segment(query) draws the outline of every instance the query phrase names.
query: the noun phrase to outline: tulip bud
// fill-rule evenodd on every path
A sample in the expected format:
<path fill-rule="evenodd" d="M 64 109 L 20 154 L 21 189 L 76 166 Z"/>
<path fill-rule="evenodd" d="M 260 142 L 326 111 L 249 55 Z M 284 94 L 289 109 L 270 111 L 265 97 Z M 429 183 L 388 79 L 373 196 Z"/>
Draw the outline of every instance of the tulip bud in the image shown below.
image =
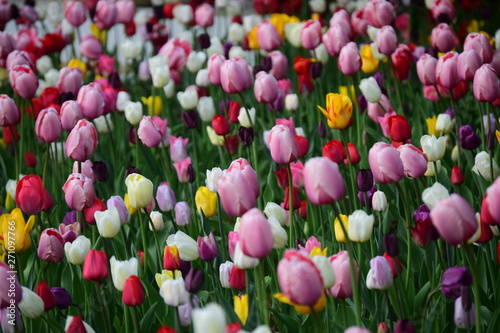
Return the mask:
<path fill-rule="evenodd" d="M 194 268 L 191 268 L 188 273 L 186 277 L 185 284 L 186 289 L 189 293 L 194 294 L 198 292 L 201 288 L 203 284 L 204 279 L 204 275 L 202 270 Z"/>
<path fill-rule="evenodd" d="M 372 206 L 375 211 L 379 211 L 379 212 L 383 211 L 388 208 L 387 207 L 387 201 L 385 193 L 381 191 L 377 190 L 378 191 L 375 191 L 372 197 Z"/>
<path fill-rule="evenodd" d="M 123 287 L 122 300 L 123 304 L 127 306 L 138 306 L 144 304 L 145 294 L 144 288 L 141 281 L 139 277 L 134 274 L 126 279 Z"/>
<path fill-rule="evenodd" d="M 378 256 L 370 260 L 370 269 L 367 275 L 366 284 L 368 289 L 383 290 L 387 290 L 392 286 L 393 282 L 393 276 L 391 268 L 388 262 L 383 256 Z"/>
<path fill-rule="evenodd" d="M 86 256 L 84 261 L 83 272 L 83 276 L 85 280 L 92 281 L 97 281 L 106 279 L 108 276 L 108 267 L 106 253 L 102 251 L 96 250 L 90 250 Z"/>
<path fill-rule="evenodd" d="M 55 298 L 46 282 L 42 280 L 41 282 L 37 284 L 36 289 L 36 294 L 43 300 L 44 306 L 44 311 L 48 311 L 52 309 L 57 306 L 57 303 Z"/>
<path fill-rule="evenodd" d="M 180 226 L 184 226 L 188 225 L 191 221 L 190 212 L 190 208 L 188 203 L 184 201 L 180 202 L 177 202 L 174 207 L 175 213 L 175 218 L 176 224 Z"/>
<path fill-rule="evenodd" d="M 444 296 L 448 298 L 458 298 L 461 294 L 462 288 L 468 286 L 472 284 L 472 276 L 466 267 L 451 267 L 446 270 L 443 274 L 441 282 L 441 291 Z"/>

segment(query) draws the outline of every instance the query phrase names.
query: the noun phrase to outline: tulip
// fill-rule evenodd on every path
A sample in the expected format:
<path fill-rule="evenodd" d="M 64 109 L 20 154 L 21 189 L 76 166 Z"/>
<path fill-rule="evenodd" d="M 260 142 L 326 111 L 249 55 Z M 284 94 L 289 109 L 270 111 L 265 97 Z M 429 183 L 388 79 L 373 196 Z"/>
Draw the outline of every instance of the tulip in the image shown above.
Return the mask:
<path fill-rule="evenodd" d="M 427 157 L 422 151 L 422 150 L 410 144 L 404 144 L 397 148 L 400 155 L 401 160 L 403 164 L 405 176 L 409 178 L 418 178 L 424 176 L 427 169 L 428 162 Z"/>
<path fill-rule="evenodd" d="M 242 216 L 240 228 L 240 240 L 243 253 L 248 256 L 261 259 L 266 257 L 273 249 L 274 240 L 271 227 L 262 213 L 257 208 L 252 208 Z"/>
<path fill-rule="evenodd" d="M 163 265 L 164 269 L 171 271 L 179 270 L 181 265 L 178 248 L 174 245 L 170 246 L 166 245 L 164 249 Z"/>
<path fill-rule="evenodd" d="M 480 146 L 482 142 L 481 138 L 477 135 L 476 134 L 473 129 L 470 125 L 464 125 L 459 127 L 459 136 L 461 147 L 464 149 L 473 150 Z"/>
<path fill-rule="evenodd" d="M 377 48 L 380 53 L 384 55 L 389 56 L 395 51 L 398 45 L 397 36 L 395 31 L 392 26 L 386 25 L 377 31 L 376 36 L 376 42 Z"/>
<path fill-rule="evenodd" d="M 118 210 L 116 207 L 111 207 L 110 209 L 103 211 L 96 211 L 94 215 L 98 231 L 101 237 L 108 238 L 113 238 L 117 235 L 120 230 L 121 225 Z"/>
<path fill-rule="evenodd" d="M 434 28 L 433 29 L 431 35 L 431 40 L 432 46 L 440 52 L 445 53 L 452 50 L 455 45 L 455 38 L 456 40 L 455 34 L 452 28 L 448 24 L 444 23 L 441 23 Z"/>
<path fill-rule="evenodd" d="M 95 200 L 95 194 L 93 185 L 91 179 L 79 173 L 72 173 L 68 178 L 62 189 L 65 193 L 65 199 L 67 204 L 72 210 L 81 211 L 85 208 L 88 208 L 92 206 Z"/>
<path fill-rule="evenodd" d="M 389 183 L 396 182 L 402 179 L 404 175 L 404 166 L 397 149 L 383 142 L 376 142 L 369 152 L 369 163 L 376 183 Z"/>
<path fill-rule="evenodd" d="M 150 204 L 153 197 L 153 186 L 152 182 L 148 179 L 141 175 L 136 173 L 132 173 L 126 178 L 125 183 L 127 187 L 127 192 L 129 196 L 129 202 L 132 207 L 136 209 L 147 207 Z"/>
<path fill-rule="evenodd" d="M 201 186 L 197 191 L 195 197 L 196 206 L 198 212 L 202 211 L 205 217 L 209 218 L 215 215 L 216 213 L 217 194 L 212 192 L 205 186 Z"/>
<path fill-rule="evenodd" d="M 312 204 L 319 205 L 332 203 L 343 197 L 344 193 L 344 184 L 337 164 L 324 157 L 315 157 L 317 158 L 312 158 L 306 162 L 303 173 L 304 179 L 304 186 L 308 197 Z"/>
<path fill-rule="evenodd" d="M 264 71 L 257 73 L 254 85 L 254 93 L 256 98 L 258 102 L 263 103 L 271 103 L 277 99 L 278 93 L 278 87 L 276 78 L 273 75 L 265 73 Z"/>
<path fill-rule="evenodd" d="M 119 218 L 121 226 L 122 225 L 127 224 L 130 219 L 130 213 L 126 207 L 125 203 L 122 197 L 118 196 L 112 196 L 106 201 L 106 206 L 110 209 L 114 207 L 118 210 Z"/>
<path fill-rule="evenodd" d="M 65 152 L 67 156 L 76 161 L 83 162 L 89 159 L 92 155 L 97 146 L 98 141 L 97 134 L 96 130 L 93 124 L 84 119 L 78 121 L 74 128 L 71 131 L 66 141 L 65 146 Z"/>
<path fill-rule="evenodd" d="M 387 290 L 392 286 L 393 282 L 393 276 L 391 268 L 388 262 L 383 256 L 378 256 L 370 260 L 370 269 L 367 276 L 366 281 L 367 288 L 373 290 Z"/>
<path fill-rule="evenodd" d="M 368 102 L 373 103 L 378 103 L 381 97 L 381 90 L 377 82 L 374 77 L 369 77 L 371 78 L 363 79 L 361 81 L 359 87 L 362 93 Z"/>
<path fill-rule="evenodd" d="M 134 15 L 136 10 L 134 2 L 131 0 L 122 0 L 117 2 L 116 3 L 116 7 L 118 12 L 117 21 L 115 22 L 127 25 L 129 25 L 132 21 L 133 23 Z"/>
<path fill-rule="evenodd" d="M 340 52 L 345 45 L 350 42 L 349 36 L 349 32 L 341 25 L 331 25 L 327 31 L 322 37 L 322 41 L 325 45 L 326 49 L 330 55 L 335 57 L 339 56 Z"/>
<path fill-rule="evenodd" d="M 139 138 L 143 144 L 147 147 L 158 147 L 162 140 L 164 135 L 161 130 L 157 125 L 152 119 L 152 118 L 148 116 L 144 116 L 139 124 L 139 128 L 137 133 Z"/>
<path fill-rule="evenodd" d="M 473 89 L 475 98 L 479 101 L 486 102 L 492 102 L 500 97 L 500 82 L 497 76 L 496 72 L 490 64 L 483 64 L 475 73 L 473 83 Z"/>
<path fill-rule="evenodd" d="M 186 276 L 185 285 L 187 292 L 194 294 L 198 292 L 201 289 L 204 279 L 203 271 L 201 269 L 191 268 L 187 274 Z"/>
<path fill-rule="evenodd" d="M 281 290 L 286 297 L 295 304 L 309 306 L 313 306 L 319 300 L 323 293 L 323 280 L 320 272 L 312 260 L 298 251 L 294 250 L 287 250 L 279 263 L 277 268 L 278 280 Z"/>
<path fill-rule="evenodd" d="M 447 137 L 441 137 L 437 138 L 433 135 L 431 136 L 427 135 L 421 136 L 420 143 L 423 150 L 427 157 L 429 162 L 434 162 L 443 158 L 445 152 Z"/>
<path fill-rule="evenodd" d="M 458 75 L 457 63 L 458 61 L 458 53 L 454 52 L 449 52 L 442 57 L 440 57 L 436 65 L 436 74 L 437 84 L 447 89 L 452 89 L 456 87 L 460 83 L 460 79 Z"/>
<path fill-rule="evenodd" d="M 174 279 L 169 279 L 163 282 L 160 288 L 160 295 L 164 300 L 167 305 L 173 306 L 177 306 L 187 303 L 189 298 L 189 295 L 185 288 L 185 283 L 182 277 Z"/>
<path fill-rule="evenodd" d="M 37 253 L 39 258 L 48 262 L 54 262 L 52 263 L 60 262 L 64 256 L 64 252 L 63 248 L 64 244 L 64 240 L 57 230 L 53 228 L 49 228 L 44 230 L 41 234 Z"/>
<path fill-rule="evenodd" d="M 81 55 L 82 55 L 89 60 L 93 61 L 98 59 L 103 53 L 103 46 L 97 38 L 89 34 L 83 35 L 83 36 L 78 49 Z"/>
<path fill-rule="evenodd" d="M 453 245 L 456 245 L 467 240 L 476 232 L 478 225 L 474 211 L 467 201 L 457 194 L 451 194 L 449 198 L 443 199 L 439 201 L 439 205 L 435 206 L 431 211 L 430 215 L 434 226 L 442 237 L 449 243 Z"/>
<path fill-rule="evenodd" d="M 353 293 L 349 259 L 349 255 L 346 251 L 342 251 L 337 254 L 330 257 L 329 259 L 332 266 L 334 270 L 336 279 L 334 286 L 330 288 L 330 292 L 333 297 L 338 298 L 347 298 L 352 297 Z M 358 278 L 358 267 L 356 262 L 354 261 L 356 278 Z"/>
<path fill-rule="evenodd" d="M 474 306 L 469 309 L 471 310 L 465 310 L 463 304 L 463 299 L 462 295 L 455 300 L 454 311 L 454 321 L 455 325 L 459 328 L 465 329 L 469 328 L 475 324 L 475 319 L 476 319 Z"/>
<path fill-rule="evenodd" d="M 180 202 L 177 202 L 174 207 L 175 211 L 175 220 L 177 225 L 181 226 L 185 226 L 189 224 L 191 220 L 190 215 L 190 208 L 188 203 L 184 201 Z"/>
<path fill-rule="evenodd" d="M 416 64 L 417 72 L 420 82 L 424 85 L 436 85 L 436 71 L 437 59 L 432 56 L 428 54 L 423 54 L 419 59 Z"/>
<path fill-rule="evenodd" d="M 209 59 L 207 63 L 208 75 L 209 79 L 212 84 L 219 85 L 221 84 L 221 67 L 223 63 L 226 59 L 223 55 L 217 54 L 213 54 Z"/>
<path fill-rule="evenodd" d="M 333 286 L 335 282 L 335 277 L 333 268 L 328 258 L 322 255 L 316 255 L 312 257 L 312 260 L 320 272 L 323 282 L 323 286 L 325 289 L 329 288 Z"/>
<path fill-rule="evenodd" d="M 358 73 L 360 69 L 362 64 L 361 59 L 357 45 L 353 42 L 348 42 L 341 50 L 339 56 L 338 63 L 338 67 L 341 72 L 345 75 L 352 76 Z"/>
<path fill-rule="evenodd" d="M 60 287 L 54 287 L 50 289 L 56 301 L 57 305 L 60 309 L 67 309 L 71 304 L 72 306 L 72 298 L 68 291 L 64 288 Z"/>
<path fill-rule="evenodd" d="M 220 70 L 220 82 L 224 91 L 227 93 L 239 93 L 249 88 L 251 84 L 251 76 L 250 71 L 247 64 L 243 59 L 236 58 L 232 60 L 227 60 L 221 65 Z"/>
<path fill-rule="evenodd" d="M 496 162 L 491 160 L 490 155 L 484 151 L 482 151 L 476 155 L 475 159 L 475 163 L 472 169 L 472 171 L 478 175 L 480 175 L 485 179 L 490 182 L 496 179 L 500 174 L 500 170 Z M 493 180 L 492 178 L 493 175 Z"/>
<path fill-rule="evenodd" d="M 12 269 L 3 262 L 0 262 L 0 284 L 2 288 L 0 291 L 0 308 L 6 308 L 12 304 L 18 304 L 21 302 L 22 298 L 21 286 L 20 285 L 16 274 L 11 272 Z M 9 288 L 19 292 L 9 291 Z"/>
<path fill-rule="evenodd" d="M 41 282 L 37 284 L 36 289 L 36 293 L 42 300 L 44 304 L 44 310 L 47 311 L 52 309 L 57 306 L 57 303 L 55 298 L 46 282 L 42 280 Z"/>
<path fill-rule="evenodd" d="M 352 103 L 349 97 L 345 95 L 329 93 L 326 97 L 326 110 L 319 106 L 318 107 L 327 118 L 329 127 L 335 129 L 343 129 L 347 127 L 351 118 L 352 112 Z"/>
<path fill-rule="evenodd" d="M 197 242 L 182 231 L 178 231 L 174 234 L 170 235 L 167 239 L 167 245 L 171 246 L 175 245 L 179 252 L 179 256 L 181 260 L 188 261 L 194 261 L 199 257 L 198 250 Z"/>
<path fill-rule="evenodd" d="M 84 5 L 82 2 L 76 1 L 70 1 L 66 3 L 65 8 L 64 18 L 72 25 L 75 27 L 78 27 L 82 25 L 86 20 L 85 10 Z"/>
<path fill-rule="evenodd" d="M 209 236 L 205 236 L 205 237 L 198 236 L 197 245 L 198 243 L 198 250 L 200 258 L 205 261 L 210 261 L 216 258 L 216 257 L 218 253 L 218 249 L 216 241 L 214 236 L 212 232 L 210 232 Z"/>
<path fill-rule="evenodd" d="M 78 316 L 68 316 L 66 320 L 65 328 L 65 332 L 93 332 L 93 329 L 85 322 Z"/>
<path fill-rule="evenodd" d="M 97 250 L 90 250 L 86 256 L 84 261 L 83 268 L 83 276 L 85 280 L 92 281 L 98 281 L 106 279 L 108 276 L 108 270 L 107 257 L 105 252 Z"/>
<path fill-rule="evenodd" d="M 23 315 L 31 319 L 35 319 L 41 316 L 45 311 L 44 307 L 44 303 L 41 297 L 34 292 L 27 288 L 23 286 L 22 289 L 22 299 L 18 305 L 19 309 Z"/>
<path fill-rule="evenodd" d="M 282 41 L 280 36 L 275 26 L 265 20 L 258 25 L 257 32 L 257 36 L 260 47 L 264 50 L 268 52 L 272 51 L 276 49 L 281 45 Z"/>
<path fill-rule="evenodd" d="M 479 33 L 470 33 L 466 38 L 463 45 L 464 51 L 467 51 L 473 49 L 477 52 L 480 57 L 483 64 L 491 63 L 493 56 L 493 52 L 492 47 L 488 38 L 485 34 Z"/>
<path fill-rule="evenodd" d="M 466 267 L 449 267 L 443 274 L 441 282 L 441 291 L 444 297 L 455 299 L 461 295 L 462 288 L 472 285 L 472 276 Z"/>
<path fill-rule="evenodd" d="M 277 125 L 273 127 L 267 139 L 268 145 L 270 149 L 272 158 L 275 162 L 279 164 L 288 164 L 294 161 L 298 158 L 299 154 L 298 146 L 289 128 L 283 125 Z"/>
<path fill-rule="evenodd" d="M 206 171 L 206 178 L 205 182 L 208 189 L 212 192 L 217 193 L 218 191 L 218 185 L 219 179 L 223 177 L 224 173 L 220 168 L 216 167 L 214 168 Z"/>
<path fill-rule="evenodd" d="M 457 67 L 458 73 L 460 80 L 465 81 L 472 81 L 476 72 L 481 66 L 482 62 L 477 52 L 473 49 L 466 51 L 462 52 L 458 57 L 457 63 Z"/>
<path fill-rule="evenodd" d="M 314 49 L 321 43 L 321 39 L 322 35 L 320 22 L 316 20 L 309 20 L 303 25 L 302 25 L 300 34 L 301 42 L 305 49 L 310 50 Z"/>
<path fill-rule="evenodd" d="M 31 68 L 27 65 L 15 65 L 9 72 L 9 81 L 15 93 L 21 97 L 26 99 L 30 99 L 35 96 L 36 91 L 39 85 L 38 79 L 36 75 Z"/>
<path fill-rule="evenodd" d="M 87 254 L 90 250 L 90 240 L 83 235 L 79 236 L 71 243 L 68 242 L 64 244 L 64 249 L 66 258 L 71 264 L 76 265 L 82 265 Z"/>
<path fill-rule="evenodd" d="M 124 305 L 129 306 L 138 306 L 143 304 L 145 299 L 145 293 L 144 288 L 141 281 L 139 277 L 134 274 L 126 279 L 123 286 L 122 301 Z"/>
<path fill-rule="evenodd" d="M 354 327 L 350 327 L 343 331 L 345 332 L 342 333 L 370 333 L 370 331 L 368 329 L 360 327 L 356 327 L 352 326 Z"/>
<path fill-rule="evenodd" d="M 373 229 L 374 219 L 373 215 L 369 215 L 364 211 L 360 210 L 356 210 L 349 216 L 348 221 L 348 235 L 350 240 L 356 242 L 363 242 L 369 240 L 371 236 Z"/>
<path fill-rule="evenodd" d="M 4 94 L 0 94 L 0 127 L 14 126 L 18 124 L 20 120 L 21 116 L 18 108 L 15 103 L 13 99 L 8 96 Z"/>
<path fill-rule="evenodd" d="M 98 28 L 101 30 L 108 30 L 117 22 L 118 16 L 118 9 L 114 1 L 106 0 L 101 0 L 97 2 L 95 15 L 94 19 Z"/>
<path fill-rule="evenodd" d="M 110 266 L 113 283 L 116 289 L 120 291 L 124 291 L 124 286 L 128 278 L 132 276 L 137 276 L 138 272 L 138 259 L 134 257 L 128 260 L 122 261 L 118 261 L 113 255 L 110 260 Z"/>
<path fill-rule="evenodd" d="M 403 115 L 393 115 L 388 118 L 388 124 L 390 135 L 392 140 L 396 142 L 404 142 L 408 140 L 411 136 L 411 128 L 406 119 Z"/>
<path fill-rule="evenodd" d="M 226 328 L 226 319 L 224 311 L 221 306 L 216 303 L 210 303 L 202 309 L 193 309 L 192 314 L 193 327 L 195 333 L 206 333 L 225 332 Z"/>
<path fill-rule="evenodd" d="M 189 141 L 189 139 L 180 137 L 170 136 L 170 155 L 174 163 L 184 159 L 188 157 L 186 149 L 186 147 Z"/>
<path fill-rule="evenodd" d="M 27 175 L 19 180 L 16 186 L 16 192 L 15 197 L 17 206 L 24 212 L 30 215 L 34 215 L 43 210 L 47 210 L 53 206 L 53 201 L 47 190 L 43 188 L 42 181 L 38 175 Z"/>
<path fill-rule="evenodd" d="M 11 252 L 20 253 L 29 249 L 31 245 L 30 233 L 35 223 L 35 216 L 30 217 L 26 224 L 21 209 L 15 207 L 10 214 L 5 213 L 0 216 L 0 245 Z M 14 247 L 10 246 L 8 242 L 9 236 L 14 242 Z"/>
<path fill-rule="evenodd" d="M 75 68 L 63 67 L 59 72 L 59 74 L 56 86 L 60 93 L 70 93 L 74 96 L 77 96 L 80 89 L 83 85 L 83 74 L 81 69 L 76 67 Z"/>
<path fill-rule="evenodd" d="M 394 329 L 394 333 L 415 333 L 415 329 L 411 323 L 408 319 L 399 319 L 396 324 Z"/>
<path fill-rule="evenodd" d="M 375 191 L 372 197 L 372 207 L 375 211 L 379 211 L 379 212 L 383 211 L 388 208 L 387 207 L 387 201 L 385 193 L 381 191 L 377 190 L 378 191 Z"/>
<path fill-rule="evenodd" d="M 229 253 L 231 258 L 234 259 L 234 265 L 238 268 L 243 270 L 245 269 L 249 269 L 257 267 L 259 263 L 259 258 L 254 258 L 247 255 L 242 251 L 241 243 L 239 240 L 239 233 L 232 233 L 237 235 L 237 239 L 233 240 L 230 232 L 229 239 Z"/>
<path fill-rule="evenodd" d="M 364 14 L 364 18 L 373 26 L 379 28 L 392 23 L 394 19 L 395 13 L 394 8 L 390 1 L 380 0 L 374 1 L 369 1 L 366 6 Z"/>
<path fill-rule="evenodd" d="M 64 102 L 61 108 L 59 118 L 60 116 L 61 124 L 62 128 L 67 131 L 71 131 L 75 126 L 79 120 L 83 119 L 83 116 L 81 108 L 77 102 L 72 100 Z"/>
<path fill-rule="evenodd" d="M 148 224 L 151 231 L 155 231 L 159 232 L 159 231 L 163 230 L 164 226 L 163 217 L 161 213 L 157 211 L 151 211 L 150 214 L 150 218 L 152 222 Z"/>

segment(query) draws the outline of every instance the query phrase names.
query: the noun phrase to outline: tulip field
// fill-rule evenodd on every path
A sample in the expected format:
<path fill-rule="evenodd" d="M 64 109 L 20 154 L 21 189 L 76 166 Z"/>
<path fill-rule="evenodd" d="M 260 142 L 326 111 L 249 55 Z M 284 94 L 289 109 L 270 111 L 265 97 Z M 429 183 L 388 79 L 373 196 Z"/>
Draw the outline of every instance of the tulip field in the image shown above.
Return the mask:
<path fill-rule="evenodd" d="M 500 44 L 499 7 L 495 0 L 253 0 L 182 1 L 152 0 L 147 9 L 130 0 L 67 0 L 63 2 L 0 1 L 0 332 L 126 332 L 188 333 L 287 332 L 405 333 L 458 332 L 495 333 L 500 331 L 500 80 Z"/>

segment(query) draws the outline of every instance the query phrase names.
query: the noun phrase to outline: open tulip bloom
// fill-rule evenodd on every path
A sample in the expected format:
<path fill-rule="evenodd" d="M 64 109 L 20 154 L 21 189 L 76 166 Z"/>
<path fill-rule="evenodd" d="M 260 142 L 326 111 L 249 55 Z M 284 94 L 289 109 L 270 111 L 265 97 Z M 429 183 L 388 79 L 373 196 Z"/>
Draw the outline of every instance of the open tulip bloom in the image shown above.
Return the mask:
<path fill-rule="evenodd" d="M 203 1 L 66 0 L 43 5 L 0 0 L 0 327 L 2 332 L 290 332 L 312 330 L 316 332 L 440 332 L 457 331 L 496 332 L 500 326 L 499 244 L 500 230 L 500 24 L 488 16 L 499 11 L 494 1 L 408 1 L 370 0 L 330 4 L 325 0 L 295 1 L 264 0 L 244 1 Z"/>

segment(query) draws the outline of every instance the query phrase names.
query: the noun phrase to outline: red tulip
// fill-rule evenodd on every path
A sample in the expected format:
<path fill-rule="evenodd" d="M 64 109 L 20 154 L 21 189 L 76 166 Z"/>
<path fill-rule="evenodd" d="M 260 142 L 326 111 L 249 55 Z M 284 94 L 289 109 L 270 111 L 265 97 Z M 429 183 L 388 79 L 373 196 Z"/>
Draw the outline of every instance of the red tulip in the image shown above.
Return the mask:
<path fill-rule="evenodd" d="M 212 120 L 212 126 L 216 134 L 221 136 L 229 134 L 231 129 L 229 124 L 227 120 L 224 116 L 220 115 L 216 115 Z"/>
<path fill-rule="evenodd" d="M 459 166 L 455 166 L 452 168 L 451 177 L 451 182 L 456 185 L 459 185 L 463 183 L 464 179 L 464 175 L 460 167 Z"/>
<path fill-rule="evenodd" d="M 122 296 L 122 301 L 124 305 L 129 306 L 137 306 L 143 304 L 145 299 L 145 293 L 144 288 L 140 279 L 138 276 L 132 275 L 125 281 Z"/>
<path fill-rule="evenodd" d="M 406 118 L 402 115 L 397 115 L 389 117 L 388 124 L 391 137 L 393 141 L 400 142 L 404 142 L 408 140 L 411 136 L 411 128 Z"/>
<path fill-rule="evenodd" d="M 17 183 L 16 190 L 16 204 L 20 207 L 22 211 L 29 215 L 34 215 L 43 210 L 47 210 L 53 206 L 53 201 L 48 192 L 42 185 L 42 179 L 37 175 L 30 174 L 24 177 Z"/>
<path fill-rule="evenodd" d="M 85 258 L 83 269 L 83 276 L 85 280 L 92 281 L 98 281 L 106 279 L 108 276 L 108 265 L 106 253 L 102 251 L 92 249 L 88 253 Z"/>

